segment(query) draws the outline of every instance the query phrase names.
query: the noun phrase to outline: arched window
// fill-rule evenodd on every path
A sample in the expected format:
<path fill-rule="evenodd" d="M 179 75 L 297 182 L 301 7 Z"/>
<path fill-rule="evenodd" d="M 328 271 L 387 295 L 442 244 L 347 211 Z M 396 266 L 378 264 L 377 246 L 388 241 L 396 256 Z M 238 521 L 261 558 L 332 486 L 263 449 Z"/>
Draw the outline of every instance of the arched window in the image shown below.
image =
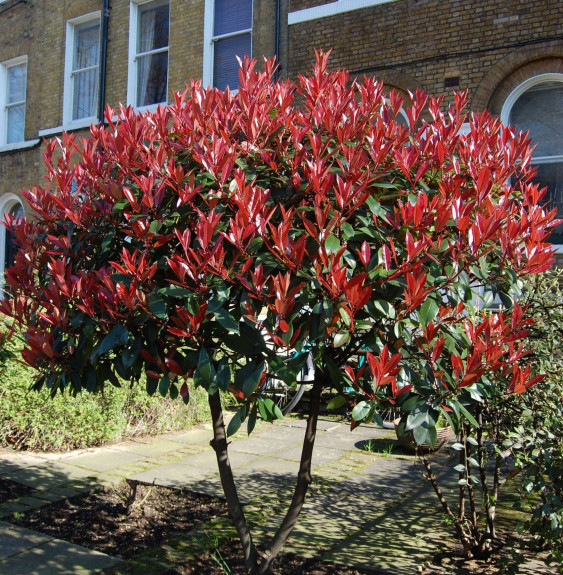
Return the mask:
<path fill-rule="evenodd" d="M 548 188 L 548 206 L 557 208 L 559 218 L 563 218 L 563 74 L 543 74 L 529 79 L 520 85 L 509 95 L 502 109 L 501 119 L 505 124 L 514 125 L 524 131 L 528 131 L 535 147 L 533 154 L 533 164 L 537 166 L 536 182 Z M 553 243 L 563 244 L 563 224 L 555 229 L 551 239 Z"/>
<path fill-rule="evenodd" d="M 3 275 L 5 269 L 14 263 L 16 247 L 11 233 L 1 224 L 0 229 L 0 277 L 3 284 Z M 3 221 L 5 221 L 5 216 L 8 214 L 13 217 L 20 218 L 24 217 L 24 211 L 23 206 L 18 197 L 13 194 L 5 194 L 0 200 L 0 213 Z M 1 289 L 0 294 L 4 294 Z"/>

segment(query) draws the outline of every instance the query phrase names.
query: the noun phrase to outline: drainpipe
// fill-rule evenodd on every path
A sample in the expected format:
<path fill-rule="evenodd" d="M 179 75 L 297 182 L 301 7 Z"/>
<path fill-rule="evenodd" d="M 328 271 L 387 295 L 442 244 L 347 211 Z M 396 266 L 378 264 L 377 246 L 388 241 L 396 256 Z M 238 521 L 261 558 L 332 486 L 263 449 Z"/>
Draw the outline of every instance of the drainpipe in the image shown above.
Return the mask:
<path fill-rule="evenodd" d="M 99 80 L 99 90 L 98 121 L 100 125 L 104 125 L 105 98 L 106 76 L 107 45 L 108 41 L 109 4 L 109 0 L 103 0 L 102 20 L 101 37 L 100 69 Z"/>
<path fill-rule="evenodd" d="M 275 57 L 277 66 L 274 77 L 275 80 L 279 79 L 280 71 L 280 0 L 276 0 L 275 28 Z"/>

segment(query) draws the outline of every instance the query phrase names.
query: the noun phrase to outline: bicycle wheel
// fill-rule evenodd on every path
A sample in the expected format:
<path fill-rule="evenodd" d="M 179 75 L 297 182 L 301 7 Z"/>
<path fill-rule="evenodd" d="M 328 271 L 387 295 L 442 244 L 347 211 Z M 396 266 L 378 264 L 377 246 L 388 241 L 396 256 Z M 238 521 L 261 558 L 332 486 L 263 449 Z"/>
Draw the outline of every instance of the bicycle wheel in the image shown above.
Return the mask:
<path fill-rule="evenodd" d="M 281 380 L 273 378 L 268 378 L 262 387 L 262 395 L 271 398 L 280 409 L 284 415 L 289 413 L 298 405 L 305 391 L 307 386 L 306 382 L 314 380 L 314 363 L 311 355 L 308 354 L 306 362 L 297 377 L 297 383 L 293 388 Z"/>
<path fill-rule="evenodd" d="M 394 429 L 395 427 L 394 420 L 400 417 L 400 408 L 395 406 L 390 406 L 381 411 L 380 414 L 383 420 L 383 428 L 390 429 Z"/>

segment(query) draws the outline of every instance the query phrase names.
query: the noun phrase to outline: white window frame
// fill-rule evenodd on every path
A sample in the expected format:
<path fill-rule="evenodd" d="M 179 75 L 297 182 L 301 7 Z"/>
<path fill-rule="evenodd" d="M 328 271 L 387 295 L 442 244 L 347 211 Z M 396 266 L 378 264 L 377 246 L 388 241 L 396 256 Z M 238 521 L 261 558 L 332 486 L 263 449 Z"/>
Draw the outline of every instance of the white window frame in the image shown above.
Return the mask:
<path fill-rule="evenodd" d="M 517 86 L 509 95 L 503 105 L 501 112 L 501 120 L 503 124 L 508 126 L 510 123 L 510 114 L 515 103 L 523 94 L 535 85 L 553 82 L 558 82 L 563 83 L 563 73 L 545 73 L 530 78 Z M 532 164 L 541 164 L 548 163 L 563 162 L 563 154 L 550 156 L 532 157 Z M 553 244 L 557 252 L 563 253 L 563 244 Z"/>
<path fill-rule="evenodd" d="M 79 119 L 72 119 L 73 109 L 74 84 L 73 77 L 73 68 L 75 48 L 75 32 L 78 26 L 97 20 L 100 25 L 100 33 L 101 31 L 101 11 L 96 11 L 67 21 L 66 32 L 65 63 L 64 81 L 63 102 L 63 125 L 71 128 L 75 126 L 83 127 L 88 126 L 97 120 L 97 114 Z M 96 67 L 99 72 L 99 59 Z"/>
<path fill-rule="evenodd" d="M 0 221 L 5 222 L 5 214 L 8 213 L 18 204 L 23 208 L 22 200 L 15 193 L 5 193 L 0 198 Z M 4 225 L 0 224 L 0 299 L 3 299 L 4 295 L 4 275 L 6 260 L 5 262 L 6 242 L 7 231 Z"/>
<path fill-rule="evenodd" d="M 251 37 L 251 54 L 252 52 L 253 28 L 242 29 L 226 34 L 215 36 L 214 33 L 215 7 L 215 0 L 205 0 L 204 23 L 204 44 L 203 61 L 202 80 L 204 86 L 213 87 L 214 67 L 214 45 L 216 41 L 228 38 L 250 33 Z M 252 0 L 252 16 L 251 20 L 253 23 L 254 5 L 254 0 Z M 237 90 L 233 88 L 230 88 L 232 93 Z"/>
<path fill-rule="evenodd" d="M 166 101 L 145 106 L 136 106 L 137 90 L 137 57 L 140 55 L 154 54 L 166 52 L 170 55 L 170 35 L 169 42 L 167 47 L 149 51 L 141 54 L 137 54 L 137 41 L 138 29 L 139 9 L 142 5 L 161 1 L 159 0 L 131 0 L 130 7 L 129 49 L 128 62 L 127 102 L 137 110 L 142 111 L 155 111 L 160 106 L 165 106 L 168 102 Z M 168 57 L 167 82 L 167 89 L 166 91 L 168 99 L 168 84 L 170 68 L 170 61 Z M 168 4 L 169 10 L 171 10 L 171 0 L 165 0 Z M 169 27 L 171 21 L 169 18 Z"/>
<path fill-rule="evenodd" d="M 326 4 L 310 8 L 307 8 L 288 13 L 288 25 L 291 25 L 327 17 L 333 16 L 347 12 L 397 1 L 398 0 L 338 0 Z"/>
<path fill-rule="evenodd" d="M 0 146 L 15 147 L 25 141 L 25 121 L 26 99 L 16 103 L 12 103 L 8 106 L 7 100 L 8 74 L 9 67 L 17 66 L 22 64 L 26 64 L 26 97 L 27 95 L 27 70 L 28 56 L 24 55 L 0 63 Z M 22 140 L 18 142 L 7 143 L 8 124 L 7 117 L 7 113 L 8 107 L 24 104 L 24 134 Z"/>

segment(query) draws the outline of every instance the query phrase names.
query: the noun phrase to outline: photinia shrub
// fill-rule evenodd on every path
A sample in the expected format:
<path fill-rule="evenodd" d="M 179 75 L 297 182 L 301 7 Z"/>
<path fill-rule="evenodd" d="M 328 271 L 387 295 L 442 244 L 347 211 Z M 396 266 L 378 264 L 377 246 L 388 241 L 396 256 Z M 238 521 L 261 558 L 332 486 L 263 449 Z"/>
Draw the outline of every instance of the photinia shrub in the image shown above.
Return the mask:
<path fill-rule="evenodd" d="M 443 111 L 442 101 L 417 92 L 405 109 L 408 126 L 396 121 L 403 103 L 396 93 L 384 95 L 382 85 L 371 78 L 351 82 L 347 71 L 327 72 L 327 54 L 320 53 L 312 74 L 292 81 L 273 81 L 274 63 L 266 60 L 264 73 L 256 71 L 254 60 L 243 63 L 238 92 L 205 89 L 193 80 L 172 104 L 153 113 L 135 113 L 130 107 L 106 111 L 107 126 L 92 127 L 90 137 L 79 141 L 67 134 L 46 144 L 47 183 L 26 193 L 34 219 L 6 223 L 20 246 L 14 266 L 5 273 L 11 294 L 0 307 L 26 335 L 23 360 L 39 371 L 34 387 L 60 391 L 99 390 L 121 378 L 134 381 L 146 373 L 148 393 L 189 399 L 187 378 L 208 391 L 220 473 L 233 519 L 242 541 L 248 570 L 266 572 L 297 520 L 308 484 L 320 393 L 328 387 L 356 390 L 352 425 L 376 419 L 382 401 L 403 402 L 406 424 L 418 442 L 434 443 L 440 412 L 454 425 L 471 415 L 463 394 L 495 376 L 504 393 L 520 393 L 540 379 L 518 363 L 526 353 L 519 341 L 528 333 L 530 319 L 515 300 L 522 277 L 549 269 L 553 253 L 547 241 L 556 214 L 540 205 L 545 192 L 531 182 L 530 142 L 487 114 L 466 116 L 466 94 L 457 94 L 453 108 Z M 293 504 L 259 566 L 230 472 L 218 390 L 230 391 L 241 404 L 228 429 L 231 434 L 246 420 L 251 433 L 258 417 L 271 421 L 281 414 L 259 391 L 269 373 L 293 385 L 309 352 L 316 368 L 300 469 Z M 505 310 L 494 313 L 474 313 L 500 296 Z M 284 351 L 302 352 L 287 363 Z"/>

